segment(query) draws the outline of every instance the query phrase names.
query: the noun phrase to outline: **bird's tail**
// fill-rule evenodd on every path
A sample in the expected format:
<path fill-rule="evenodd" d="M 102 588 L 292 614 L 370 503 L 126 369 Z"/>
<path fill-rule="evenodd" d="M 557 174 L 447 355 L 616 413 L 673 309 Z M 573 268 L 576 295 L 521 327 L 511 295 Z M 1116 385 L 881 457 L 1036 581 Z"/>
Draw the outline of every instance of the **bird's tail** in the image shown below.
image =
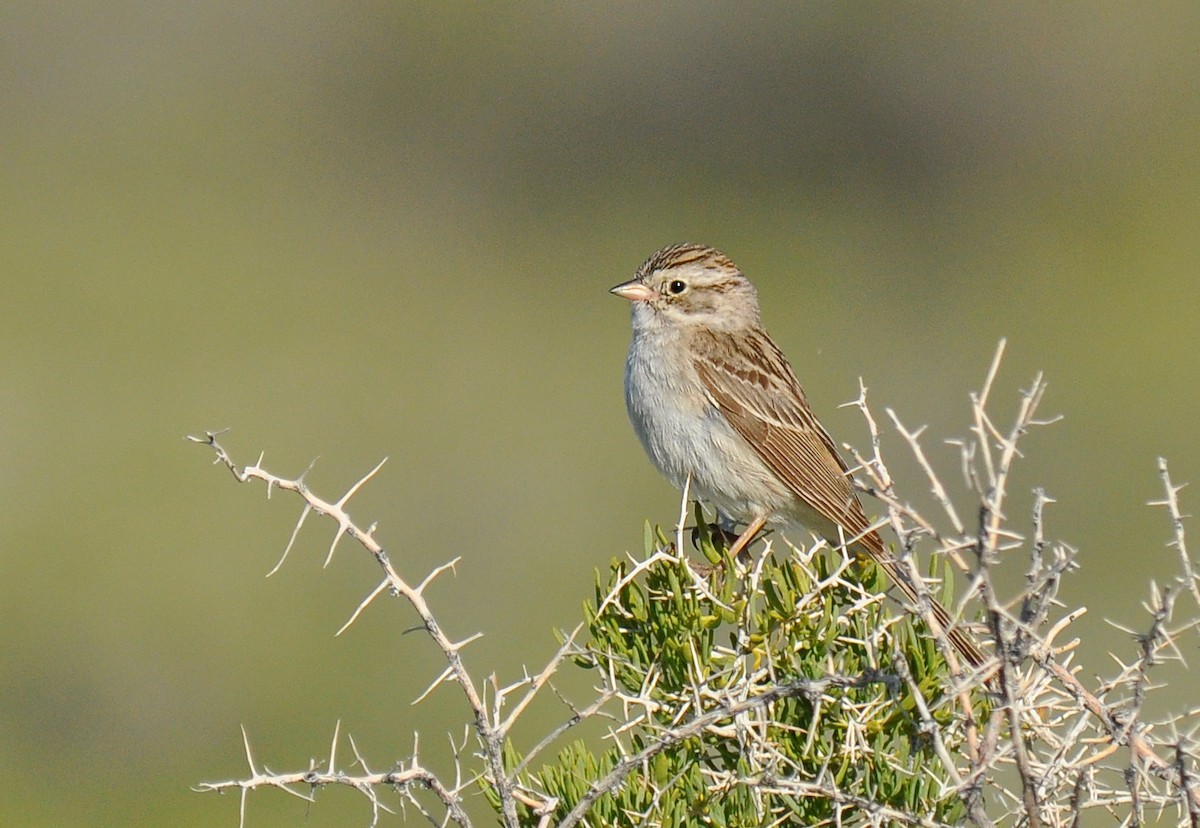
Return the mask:
<path fill-rule="evenodd" d="M 877 533 L 872 532 L 853 545 L 852 550 L 866 554 L 884 569 L 890 579 L 910 603 L 919 606 L 919 593 L 908 570 L 885 548 L 881 539 Z M 929 597 L 930 616 L 938 628 L 935 632 L 944 634 L 964 660 L 975 670 L 982 668 L 988 661 L 968 632 L 956 625 L 946 608 L 934 598 Z"/>

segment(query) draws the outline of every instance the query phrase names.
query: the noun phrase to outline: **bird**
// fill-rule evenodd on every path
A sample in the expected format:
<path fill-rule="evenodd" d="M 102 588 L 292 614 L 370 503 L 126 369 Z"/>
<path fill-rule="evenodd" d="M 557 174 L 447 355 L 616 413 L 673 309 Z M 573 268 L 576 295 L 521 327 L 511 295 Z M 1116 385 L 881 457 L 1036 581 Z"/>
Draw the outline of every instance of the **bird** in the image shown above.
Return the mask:
<path fill-rule="evenodd" d="M 868 520 L 850 479 L 850 472 L 828 432 L 817 419 L 788 360 L 763 327 L 756 289 L 727 255 L 706 245 L 685 243 L 666 246 L 647 258 L 631 279 L 609 290 L 632 304 L 632 338 L 625 365 L 624 390 L 629 418 L 650 460 L 673 485 L 715 508 L 722 518 L 747 525 L 728 551 L 733 559 L 766 527 L 803 525 L 834 545 L 874 560 L 909 601 L 917 605 L 919 593 L 908 570 L 889 551 Z M 969 634 L 955 624 L 944 606 L 930 598 L 931 618 L 971 668 L 980 669 L 987 661 Z"/>

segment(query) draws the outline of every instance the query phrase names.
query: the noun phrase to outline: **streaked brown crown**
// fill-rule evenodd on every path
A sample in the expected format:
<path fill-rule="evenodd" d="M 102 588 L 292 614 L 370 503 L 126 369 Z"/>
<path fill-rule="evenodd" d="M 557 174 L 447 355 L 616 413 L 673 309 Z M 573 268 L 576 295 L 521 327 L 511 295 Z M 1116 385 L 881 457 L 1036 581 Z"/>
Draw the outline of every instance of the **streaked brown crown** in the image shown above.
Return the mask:
<path fill-rule="evenodd" d="M 643 280 L 655 271 L 680 267 L 685 265 L 694 264 L 703 269 L 728 272 L 729 271 L 740 272 L 730 258 L 723 253 L 709 246 L 690 243 L 677 243 L 663 248 L 653 254 L 638 268 L 636 276 Z"/>
<path fill-rule="evenodd" d="M 715 330 L 737 330 L 758 327 L 760 321 L 756 290 L 729 257 L 710 246 L 685 243 L 667 246 L 650 256 L 638 269 L 635 278 L 654 292 L 655 297 L 646 302 L 656 315 L 680 325 L 701 326 Z"/>

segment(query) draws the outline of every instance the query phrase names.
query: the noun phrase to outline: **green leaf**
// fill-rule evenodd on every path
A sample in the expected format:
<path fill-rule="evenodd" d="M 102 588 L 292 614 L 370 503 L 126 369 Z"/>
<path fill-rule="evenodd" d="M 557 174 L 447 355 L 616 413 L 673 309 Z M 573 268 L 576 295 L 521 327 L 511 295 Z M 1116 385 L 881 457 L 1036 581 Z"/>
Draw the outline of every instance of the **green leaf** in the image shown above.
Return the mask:
<path fill-rule="evenodd" d="M 551 820 L 560 820 L 620 759 L 657 742 L 661 727 L 680 725 L 715 704 L 726 688 L 738 690 L 748 671 L 765 683 L 785 683 L 796 678 L 859 673 L 869 660 L 863 641 L 872 637 L 879 652 L 901 651 L 928 698 L 936 697 L 945 680 L 945 667 L 929 636 L 907 622 L 888 624 L 890 605 L 862 603 L 860 591 L 838 582 L 799 606 L 815 583 L 799 562 L 779 552 L 764 562 L 758 592 L 728 569 L 717 569 L 706 579 L 717 601 L 695 587 L 686 562 L 658 562 L 624 585 L 599 616 L 595 609 L 631 569 L 625 561 L 613 560 L 606 573 L 594 573 L 594 600 L 582 608 L 588 627 L 587 653 L 574 662 L 615 677 L 621 693 L 648 694 L 647 704 L 629 706 L 643 721 L 620 729 L 621 748 L 601 738 L 572 742 L 541 767 L 523 772 L 521 784 L 559 802 Z M 880 705 L 881 687 L 824 691 L 818 711 L 807 697 L 785 698 L 754 714 L 755 737 L 805 779 L 827 770 L 843 789 L 865 799 L 949 823 L 958 822 L 964 808 L 950 795 L 939 801 L 937 791 L 948 790 L 928 739 L 920 738 L 908 693 Z M 713 779 L 749 780 L 762 771 L 750 762 L 730 722 L 667 748 L 633 771 L 616 793 L 602 796 L 589 811 L 586 824 L 627 828 L 648 824 L 745 828 L 766 824 L 794 825 L 831 824 L 836 813 L 829 803 L 814 797 L 799 799 L 763 792 L 737 780 L 710 790 Z M 647 524 L 644 536 L 648 556 L 666 540 L 662 529 Z M 702 551 L 717 549 L 697 510 L 697 542 Z M 827 578 L 835 556 L 819 554 L 810 565 L 819 578 Z M 850 729 L 865 735 L 870 749 L 850 752 Z M 541 818 L 523 805 L 519 813 L 521 825 L 536 826 Z M 884 580 L 875 567 L 856 567 L 864 582 Z M 937 722 L 950 722 L 955 711 L 942 705 L 934 713 Z M 953 750 L 962 730 L 949 728 L 944 736 Z M 493 791 L 483 782 L 486 801 L 497 807 Z M 505 761 L 514 767 L 518 753 L 509 749 Z M 696 693 L 697 682 L 713 692 Z M 716 647 L 718 637 L 734 646 Z M 620 717 L 621 704 L 607 711 Z"/>

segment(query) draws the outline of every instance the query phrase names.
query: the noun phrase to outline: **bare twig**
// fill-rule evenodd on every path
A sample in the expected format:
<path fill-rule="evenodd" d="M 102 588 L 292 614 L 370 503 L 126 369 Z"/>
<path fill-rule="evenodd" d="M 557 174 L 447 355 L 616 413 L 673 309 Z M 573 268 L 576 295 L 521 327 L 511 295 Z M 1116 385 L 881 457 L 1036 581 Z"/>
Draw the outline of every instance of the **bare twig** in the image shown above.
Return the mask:
<path fill-rule="evenodd" d="M 241 483 L 253 480 L 300 496 L 303 505 L 276 572 L 311 512 L 331 518 L 337 526 L 325 562 L 347 535 L 375 557 L 383 576 L 352 611 L 340 634 L 383 594 L 406 599 L 445 658 L 445 668 L 420 698 L 443 684 L 459 685 L 471 712 L 475 756 L 456 744 L 454 784 L 441 781 L 413 757 L 387 771 L 370 771 L 352 738 L 346 737 L 362 772 L 350 774 L 336 767 L 341 728 L 335 728 L 327 761 L 290 774 L 261 770 L 242 731 L 249 773 L 245 779 L 202 784 L 201 790 L 239 790 L 242 824 L 248 791 L 273 786 L 308 802 L 322 785 L 352 786 L 370 800 L 374 826 L 386 808 L 378 795 L 387 788 L 436 824 L 470 825 L 463 793 L 481 781 L 491 786 L 503 825 L 569 828 L 592 820 L 600 799 L 637 782 L 646 788 L 632 821 L 653 822 L 667 809 L 684 772 L 655 776 L 661 760 L 689 742 L 727 745 L 738 765 L 705 764 L 704 781 L 714 799 L 741 788 L 757 825 L 787 824 L 788 814 L 772 802 L 820 799 L 830 807 L 826 824 L 942 826 L 930 813 L 896 808 L 841 782 L 835 762 L 903 762 L 879 754 L 871 731 L 881 714 L 901 707 L 904 726 L 914 728 L 943 802 L 961 801 L 961 819 L 981 828 L 1079 826 L 1087 809 L 1101 809 L 1129 825 L 1173 809 L 1177 825 L 1200 828 L 1200 786 L 1195 769 L 1200 709 L 1152 720 L 1152 693 L 1165 683 L 1162 671 L 1184 668 L 1182 639 L 1200 629 L 1200 577 L 1188 555 L 1180 491 L 1160 458 L 1158 468 L 1167 512 L 1182 575 L 1150 590 L 1147 626 L 1130 632 L 1137 652 L 1116 662 L 1115 675 L 1093 685 L 1083 680 L 1072 625 L 1087 610 L 1062 606 L 1058 588 L 1076 563 L 1077 550 L 1053 539 L 1047 527 L 1049 495 L 1037 488 L 1026 516 L 1016 515 L 1011 487 L 1027 433 L 1054 420 L 1038 418 L 1046 384 L 1039 373 L 1023 393 L 1011 421 L 995 416 L 996 385 L 1006 344 L 1000 341 L 979 391 L 972 395 L 969 437 L 956 441 L 972 505 L 957 504 L 924 451 L 925 427 L 908 428 L 891 408 L 886 416 L 915 459 L 938 508 L 928 515 L 907 502 L 886 464 L 881 429 L 867 404 L 864 384 L 855 403 L 868 425 L 871 451 L 854 455 L 863 479 L 854 484 L 883 502 L 888 512 L 871 530 L 890 525 L 900 540 L 896 553 L 918 595 L 911 612 L 924 619 L 941 658 L 935 674 L 915 677 L 895 636 L 904 616 L 881 620 L 880 597 L 856 581 L 848 537 L 830 553 L 824 542 L 785 554 L 798 584 L 782 609 L 767 565 L 773 550 L 708 579 L 683 564 L 687 491 L 672 538 L 616 571 L 590 619 L 613 626 L 608 649 L 585 642 L 583 624 L 568 633 L 547 664 L 508 683 L 472 679 L 461 651 L 479 635 L 453 640 L 440 627 L 425 598 L 426 587 L 458 561 L 437 568 L 415 586 L 402 579 L 370 527 L 360 529 L 345 511 L 350 500 L 380 469 L 382 462 L 331 503 L 313 494 L 303 479 L 277 477 L 257 463 L 238 468 L 211 432 L 200 438 Z M 610 763 L 593 778 L 577 779 L 578 798 L 570 799 L 529 769 L 564 733 L 593 717 L 609 717 Z M 930 621 L 932 562 L 952 561 L 970 583 L 951 608 L 953 626 L 982 615 L 996 658 L 976 674 L 962 673 L 945 630 Z M 571 658 L 598 668 L 594 700 L 579 706 L 563 700 L 570 713 L 514 762 L 511 736 L 519 721 Z M 621 649 L 621 639 L 645 619 L 647 601 L 663 612 L 708 613 L 705 630 L 720 623 L 729 645 L 687 642 L 670 668 L 646 648 Z M 780 678 L 789 658 L 753 620 L 768 604 L 781 630 L 803 618 L 836 625 L 816 678 Z M 1001 589 L 999 572 L 1016 553 L 1028 556 L 1017 565 L 1024 578 L 1015 589 Z M 853 645 L 859 655 L 848 669 L 832 655 L 837 646 Z M 778 733 L 793 735 L 804 756 L 782 749 Z M 801 721 L 779 721 L 777 710 L 802 709 Z M 1191 617 L 1176 621 L 1181 599 L 1195 603 Z M 832 721 L 842 741 L 824 755 Z"/>

